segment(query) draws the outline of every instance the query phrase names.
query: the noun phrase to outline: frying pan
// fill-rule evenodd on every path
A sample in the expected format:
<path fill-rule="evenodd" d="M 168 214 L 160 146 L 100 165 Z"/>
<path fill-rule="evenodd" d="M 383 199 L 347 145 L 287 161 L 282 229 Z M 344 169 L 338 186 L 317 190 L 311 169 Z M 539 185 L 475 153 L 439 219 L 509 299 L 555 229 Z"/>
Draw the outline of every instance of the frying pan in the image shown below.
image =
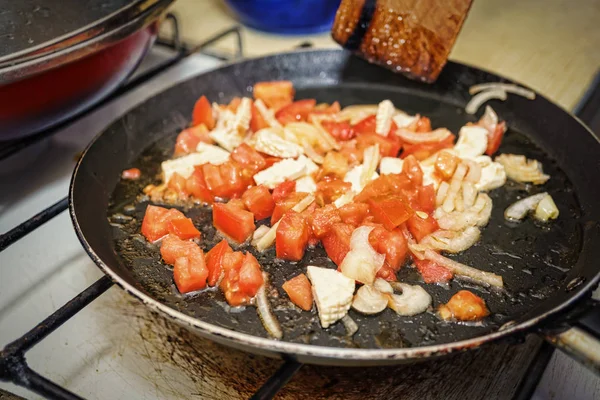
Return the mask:
<path fill-rule="evenodd" d="M 276 357 L 288 357 L 301 362 L 335 365 L 369 365 L 411 362 L 469 349 L 499 340 L 521 339 L 529 332 L 541 333 L 593 367 L 598 369 L 598 343 L 587 330 L 574 326 L 581 314 L 597 306 L 590 296 L 600 277 L 600 213 L 597 202 L 600 197 L 600 172 L 600 143 L 581 122 L 540 95 L 533 101 L 514 96 L 503 102 L 490 102 L 497 112 L 510 126 L 500 151 L 521 154 L 540 160 L 552 178 L 542 189 L 551 193 L 561 212 L 557 221 L 546 225 L 527 220 L 517 225 L 505 222 L 502 216 L 505 207 L 533 189 L 513 182 L 491 193 L 495 205 L 490 223 L 483 231 L 481 243 L 456 257 L 459 261 L 503 275 L 507 290 L 497 293 L 456 280 L 447 287 L 426 285 L 435 306 L 447 301 L 456 291 L 466 287 L 483 297 L 494 315 L 477 324 L 442 323 L 432 312 L 412 317 L 400 317 L 388 309 L 379 316 L 362 316 L 351 310 L 350 314 L 360 328 L 353 338 L 346 337 L 342 323 L 325 330 L 320 327 L 315 313 L 301 312 L 290 305 L 280 287 L 284 280 L 299 273 L 309 264 L 334 267 L 320 247 L 308 251 L 303 261 L 296 264 L 275 260 L 274 251 L 256 255 L 271 280 L 270 302 L 284 330 L 284 340 L 269 339 L 252 307 L 229 313 L 221 293 L 211 290 L 192 296 L 180 296 L 173 283 L 171 271 L 161 263 L 158 247 L 147 244 L 138 234 L 147 201 L 135 201 L 143 186 L 155 180 L 161 161 L 171 156 L 176 133 L 189 124 L 193 104 L 201 94 L 222 104 L 235 96 L 251 96 L 252 85 L 257 81 L 285 79 L 293 81 L 299 98 L 316 98 L 320 102 L 340 101 L 343 105 L 377 102 L 389 97 L 400 109 L 429 116 L 435 126 L 446 126 L 455 131 L 476 116 L 467 116 L 462 110 L 469 99 L 468 88 L 474 84 L 507 80 L 472 67 L 450 62 L 434 85 L 412 81 L 361 60 L 343 51 L 298 51 L 230 64 L 182 83 L 154 97 L 126 114 L 94 139 L 77 164 L 70 188 L 70 211 L 77 235 L 93 261 L 120 286 L 152 309 L 210 339 L 248 352 Z M 216 240 L 209 209 L 197 207 L 185 211 L 201 229 L 204 249 L 210 248 Z M 122 169 L 139 167 L 144 177 L 136 183 L 120 181 Z M 405 266 L 398 275 L 402 281 L 423 284 L 412 268 Z"/>

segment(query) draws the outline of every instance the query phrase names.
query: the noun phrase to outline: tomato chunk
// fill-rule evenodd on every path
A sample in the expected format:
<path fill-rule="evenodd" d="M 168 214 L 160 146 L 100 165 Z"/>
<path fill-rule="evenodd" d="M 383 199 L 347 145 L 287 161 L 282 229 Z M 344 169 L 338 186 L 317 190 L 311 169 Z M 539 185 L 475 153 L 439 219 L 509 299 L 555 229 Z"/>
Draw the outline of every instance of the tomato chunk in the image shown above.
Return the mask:
<path fill-rule="evenodd" d="M 296 188 L 296 181 L 285 181 L 280 184 L 273 190 L 272 197 L 275 202 L 279 202 L 286 198 L 290 193 L 295 192 Z"/>
<path fill-rule="evenodd" d="M 226 204 L 218 203 L 213 205 L 213 224 L 217 230 L 238 243 L 242 243 L 252 236 L 255 229 L 254 220 L 254 215 L 250 212 Z"/>
<path fill-rule="evenodd" d="M 388 175 L 383 175 L 367 184 L 364 188 L 354 199 L 357 202 L 364 202 L 371 198 L 377 198 L 397 194 L 401 194 L 406 195 L 406 192 L 415 189 L 413 184 L 406 174 L 386 174 Z"/>
<path fill-rule="evenodd" d="M 186 154 L 196 151 L 197 146 L 200 142 L 204 142 L 210 144 L 214 142 L 209 135 L 209 131 L 204 123 L 199 125 L 193 126 L 184 130 L 177 136 L 175 148 L 175 155 L 179 155 Z"/>
<path fill-rule="evenodd" d="M 423 181 L 423 173 L 418 161 L 413 155 L 409 155 L 409 156 L 405 158 L 403 164 L 402 169 L 402 173 L 406 174 L 411 181 L 412 181 L 415 186 L 421 186 Z"/>
<path fill-rule="evenodd" d="M 282 287 L 292 302 L 303 310 L 308 311 L 312 310 L 313 298 L 311 285 L 306 275 L 300 274 L 284 283 Z"/>
<path fill-rule="evenodd" d="M 206 164 L 202 165 L 202 171 L 205 180 L 206 186 L 212 195 L 221 198 L 232 198 L 241 196 L 248 186 L 248 182 L 242 177 L 241 170 L 234 162 L 229 161 L 220 165 Z"/>
<path fill-rule="evenodd" d="M 175 235 L 181 239 L 191 239 L 200 238 L 201 234 L 199 230 L 195 226 L 190 218 L 177 218 L 169 220 L 168 232 Z"/>
<path fill-rule="evenodd" d="M 304 218 L 298 213 L 292 210 L 288 210 L 282 217 L 276 232 L 276 253 L 277 257 L 285 260 L 298 261 L 302 259 L 309 240 L 310 234 L 309 228 Z"/>
<path fill-rule="evenodd" d="M 350 249 L 350 241 L 352 233 L 354 229 L 352 225 L 341 223 L 332 224 L 330 231 L 322 238 L 322 242 L 328 256 L 336 265 L 340 265 Z"/>
<path fill-rule="evenodd" d="M 276 112 L 275 116 L 280 123 L 284 125 L 289 123 L 302 121 L 306 121 L 309 114 L 314 108 L 316 104 L 316 99 L 305 99 L 296 101 L 288 105 L 283 107 Z"/>
<path fill-rule="evenodd" d="M 341 111 L 341 107 L 338 101 L 335 101 L 335 102 L 331 104 L 323 103 L 316 105 L 314 109 L 311 114 L 323 115 L 326 114 L 335 114 Z"/>
<path fill-rule="evenodd" d="M 173 273 L 176 286 L 181 293 L 186 293 L 202 289 L 206 286 L 206 281 L 208 274 L 208 270 L 205 265 L 204 255 L 201 249 L 196 245 L 194 249 L 185 257 L 176 258 Z"/>
<path fill-rule="evenodd" d="M 376 134 L 376 115 L 371 115 L 363 119 L 353 126 L 354 131 L 360 134 Z"/>
<path fill-rule="evenodd" d="M 223 277 L 219 286 L 223 292 L 228 303 L 232 306 L 238 306 L 247 303 L 249 299 L 247 295 L 239 289 L 239 273 L 245 258 L 243 253 L 239 252 L 230 252 L 225 254 L 222 259 Z"/>
<path fill-rule="evenodd" d="M 206 264 L 208 271 L 208 286 L 215 286 L 220 278 L 223 270 L 222 264 L 225 254 L 233 252 L 227 241 L 223 239 L 223 240 L 216 245 L 209 251 L 207 253 L 205 257 Z"/>
<path fill-rule="evenodd" d="M 262 100 L 268 107 L 277 110 L 293 102 L 295 91 L 291 81 L 270 81 L 268 82 L 259 82 L 254 85 L 253 92 L 254 98 Z"/>
<path fill-rule="evenodd" d="M 269 217 L 273 214 L 275 203 L 271 194 L 268 188 L 262 185 L 258 185 L 250 188 L 243 193 L 242 198 L 247 209 L 254 214 L 254 216 L 257 221 Z"/>
<path fill-rule="evenodd" d="M 247 144 L 246 143 L 242 143 L 231 152 L 231 159 L 243 167 L 249 170 L 249 177 L 260 171 L 266 167 L 266 162 L 264 157 L 258 152 Z"/>
<path fill-rule="evenodd" d="M 425 159 L 429 157 L 439 151 L 443 149 L 453 147 L 454 143 L 455 136 L 450 134 L 447 138 L 439 142 L 427 143 L 410 144 L 406 143 L 403 146 L 403 151 L 400 158 L 404 158 L 412 154 L 416 159 L 420 161 Z"/>
<path fill-rule="evenodd" d="M 141 233 L 151 242 L 155 242 L 169 233 L 169 221 L 174 218 L 185 218 L 185 215 L 178 210 L 174 209 L 169 209 L 152 205 L 148 205 L 142 222 Z"/>
<path fill-rule="evenodd" d="M 344 121 L 342 122 L 329 121 L 325 120 L 321 122 L 322 126 L 330 135 L 339 140 L 349 140 L 355 137 L 356 133 L 352 127 L 349 123 Z"/>
<path fill-rule="evenodd" d="M 254 256 L 250 253 L 246 253 L 245 257 L 239 271 L 239 289 L 251 298 L 255 296 L 259 289 L 264 283 L 264 279 L 262 274 L 260 265 Z"/>
<path fill-rule="evenodd" d="M 436 193 L 433 184 L 429 184 L 431 185 L 422 186 L 418 188 L 417 196 L 417 200 L 413 207 L 423 212 L 430 213 L 434 211 L 435 207 Z"/>
<path fill-rule="evenodd" d="M 370 212 L 374 216 L 376 221 L 382 223 L 387 230 L 392 230 L 409 219 L 413 213 L 413 211 L 408 204 L 407 201 L 399 197 L 393 196 L 376 199 L 369 199 L 368 201 Z"/>
<path fill-rule="evenodd" d="M 440 306 L 439 310 L 440 316 L 444 319 L 449 319 L 454 318 L 460 321 L 473 321 L 482 319 L 490 314 L 484 300 L 480 297 L 467 290 L 461 290 L 452 297 L 447 304 Z"/>
<path fill-rule="evenodd" d="M 317 208 L 312 214 L 308 216 L 308 221 L 311 227 L 313 234 L 318 238 L 323 238 L 329 231 L 333 225 L 333 224 L 341 222 L 340 214 L 336 206 L 332 204 L 328 204 L 321 208 Z"/>
<path fill-rule="evenodd" d="M 293 192 L 283 199 L 276 203 L 271 218 L 271 223 L 272 225 L 278 221 L 287 211 L 291 209 L 308 195 L 308 193 L 298 192 Z"/>
<path fill-rule="evenodd" d="M 398 230 L 389 231 L 380 225 L 374 227 L 374 228 L 369 235 L 369 242 L 375 251 L 381 254 L 385 254 L 384 266 L 389 270 L 388 272 L 382 271 L 382 274 L 377 275 L 387 280 L 396 280 L 395 274 L 401 267 L 405 261 L 408 250 L 408 246 L 405 236 Z"/>
<path fill-rule="evenodd" d="M 335 178 L 331 179 L 325 179 L 317 183 L 317 190 L 315 194 L 318 204 L 322 205 L 329 204 L 333 202 L 345 193 L 351 189 L 351 183 L 345 182 L 340 179 Z"/>
<path fill-rule="evenodd" d="M 376 133 L 365 133 L 357 135 L 357 148 L 361 151 L 365 151 L 363 150 L 378 143 L 381 156 L 386 157 L 396 157 L 402 145 L 401 139 L 395 135 L 391 135 L 387 137 L 382 136 Z"/>
<path fill-rule="evenodd" d="M 460 159 L 456 156 L 447 151 L 444 151 L 439 153 L 434 164 L 436 173 L 443 179 L 446 180 L 450 179 L 454 173 L 456 168 L 460 161 Z"/>
<path fill-rule="evenodd" d="M 167 235 L 163 240 L 161 244 L 160 251 L 162 257 L 164 261 L 168 264 L 173 265 L 177 259 L 181 257 L 185 257 L 193 251 L 195 247 L 198 247 L 196 243 L 188 240 L 183 240 L 174 235 Z"/>
<path fill-rule="evenodd" d="M 434 262 L 429 260 L 419 260 L 415 258 L 414 263 L 416 267 L 421 274 L 425 283 L 443 283 L 449 281 L 453 276 L 452 272 L 445 267 L 441 266 Z"/>
<path fill-rule="evenodd" d="M 136 180 L 140 178 L 141 176 L 141 171 L 137 168 L 133 168 L 122 171 L 122 176 L 121 174 L 122 179 L 127 180 Z"/>
<path fill-rule="evenodd" d="M 172 175 L 167 184 L 167 187 L 175 191 L 180 199 L 184 199 L 188 197 L 189 193 L 187 190 L 187 180 L 182 176 L 176 172 L 172 174 Z"/>
<path fill-rule="evenodd" d="M 203 170 L 201 166 L 196 166 L 193 174 L 187 179 L 186 184 L 186 191 L 194 197 L 202 201 L 202 202 L 211 203 L 214 201 L 214 197 L 208 188 L 205 180 Z"/>
<path fill-rule="evenodd" d="M 269 126 L 269 125 L 264 118 L 260 112 L 257 108 L 253 103 L 251 107 L 251 113 L 250 128 L 252 132 L 256 132 L 262 129 L 270 127 Z"/>
<path fill-rule="evenodd" d="M 487 156 L 492 156 L 499 148 L 501 144 L 504 134 L 506 130 L 506 125 L 504 121 L 497 123 L 495 130 L 490 134 L 488 134 L 488 142 L 486 152 Z"/>
<path fill-rule="evenodd" d="M 210 131 L 215 127 L 215 122 L 210 103 L 206 97 L 202 95 L 197 101 L 194 106 L 192 117 L 192 124 L 197 125 L 204 124 Z"/>
<path fill-rule="evenodd" d="M 342 222 L 352 225 L 356 227 L 362 223 L 367 216 L 369 212 L 369 205 L 364 203 L 349 203 L 339 208 L 339 214 Z"/>
<path fill-rule="evenodd" d="M 348 160 L 344 155 L 338 152 L 334 151 L 329 151 L 326 155 L 323 162 L 321 172 L 323 176 L 329 175 L 331 174 L 339 178 L 344 178 L 349 169 L 349 165 Z"/>
<path fill-rule="evenodd" d="M 407 221 L 407 225 L 408 229 L 418 243 L 426 236 L 434 232 L 439 229 L 437 221 L 429 214 L 428 214 L 427 218 L 423 218 L 415 213 Z"/>

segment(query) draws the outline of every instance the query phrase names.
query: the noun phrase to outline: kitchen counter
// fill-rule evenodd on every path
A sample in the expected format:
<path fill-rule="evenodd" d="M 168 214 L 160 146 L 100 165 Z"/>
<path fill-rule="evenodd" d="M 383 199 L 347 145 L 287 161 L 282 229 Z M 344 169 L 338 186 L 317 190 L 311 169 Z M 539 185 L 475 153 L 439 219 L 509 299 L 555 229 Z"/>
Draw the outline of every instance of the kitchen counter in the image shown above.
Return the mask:
<path fill-rule="evenodd" d="M 502 75 L 527 85 L 560 104 L 567 109 L 573 109 L 596 74 L 600 69 L 600 0 L 579 0 L 575 2 L 568 0 L 474 0 L 471 10 L 458 37 L 450 56 L 452 60 L 476 66 Z M 191 43 L 198 43 L 219 31 L 230 27 L 237 22 L 222 0 L 178 0 L 171 9 L 181 21 L 183 39 Z M 289 37 L 266 34 L 244 27 L 243 34 L 245 56 L 256 56 L 289 50 L 303 42 L 310 41 L 316 48 L 340 48 L 328 34 Z M 233 50 L 234 40 L 217 44 L 218 49 Z"/>

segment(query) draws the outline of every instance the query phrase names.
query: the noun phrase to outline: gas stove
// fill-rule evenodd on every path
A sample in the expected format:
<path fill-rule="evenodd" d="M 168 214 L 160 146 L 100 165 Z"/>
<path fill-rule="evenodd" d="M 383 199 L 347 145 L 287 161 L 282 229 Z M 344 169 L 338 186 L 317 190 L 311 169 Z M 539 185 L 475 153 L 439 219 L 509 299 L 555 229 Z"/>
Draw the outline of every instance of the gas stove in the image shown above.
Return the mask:
<path fill-rule="evenodd" d="M 129 109 L 172 85 L 220 65 L 228 57 L 210 52 L 205 45 L 194 47 L 184 45 L 174 36 L 171 40 L 157 42 L 127 86 L 98 107 L 48 135 L 40 135 L 23 141 L 0 144 L 0 232 L 9 232 L 0 237 L 0 347 L 13 342 L 14 358 L 0 355 L 0 398 L 51 398 L 72 399 L 82 397 L 90 399 L 201 398 L 205 399 L 271 398 L 277 393 L 278 398 L 428 398 L 479 398 L 537 398 L 593 398 L 599 394 L 600 384 L 590 373 L 570 361 L 537 338 L 530 338 L 519 345 L 500 344 L 447 359 L 420 363 L 416 365 L 380 368 L 339 368 L 308 366 L 250 355 L 212 343 L 152 313 L 139 302 L 111 284 L 82 249 L 65 210 L 69 181 L 78 155 L 96 134 Z M 588 385 L 575 384 L 568 374 L 589 375 Z M 239 35 L 238 29 L 232 29 L 204 44 L 209 44 L 229 34 Z M 27 367 L 23 362 L 21 349 L 27 351 Z"/>

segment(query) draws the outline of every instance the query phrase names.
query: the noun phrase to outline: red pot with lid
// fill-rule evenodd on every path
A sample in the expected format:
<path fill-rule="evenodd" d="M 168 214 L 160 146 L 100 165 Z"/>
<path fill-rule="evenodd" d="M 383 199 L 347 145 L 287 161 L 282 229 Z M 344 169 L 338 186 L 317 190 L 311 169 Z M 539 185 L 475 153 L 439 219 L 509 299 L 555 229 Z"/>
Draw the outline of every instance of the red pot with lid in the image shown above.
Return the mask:
<path fill-rule="evenodd" d="M 160 20 L 166 9 L 175 0 L 22 0 L 18 2 L 10 2 L 0 15 L 0 141 L 26 136 L 43 131 L 88 108 L 119 87 L 135 69 L 156 37 Z"/>

